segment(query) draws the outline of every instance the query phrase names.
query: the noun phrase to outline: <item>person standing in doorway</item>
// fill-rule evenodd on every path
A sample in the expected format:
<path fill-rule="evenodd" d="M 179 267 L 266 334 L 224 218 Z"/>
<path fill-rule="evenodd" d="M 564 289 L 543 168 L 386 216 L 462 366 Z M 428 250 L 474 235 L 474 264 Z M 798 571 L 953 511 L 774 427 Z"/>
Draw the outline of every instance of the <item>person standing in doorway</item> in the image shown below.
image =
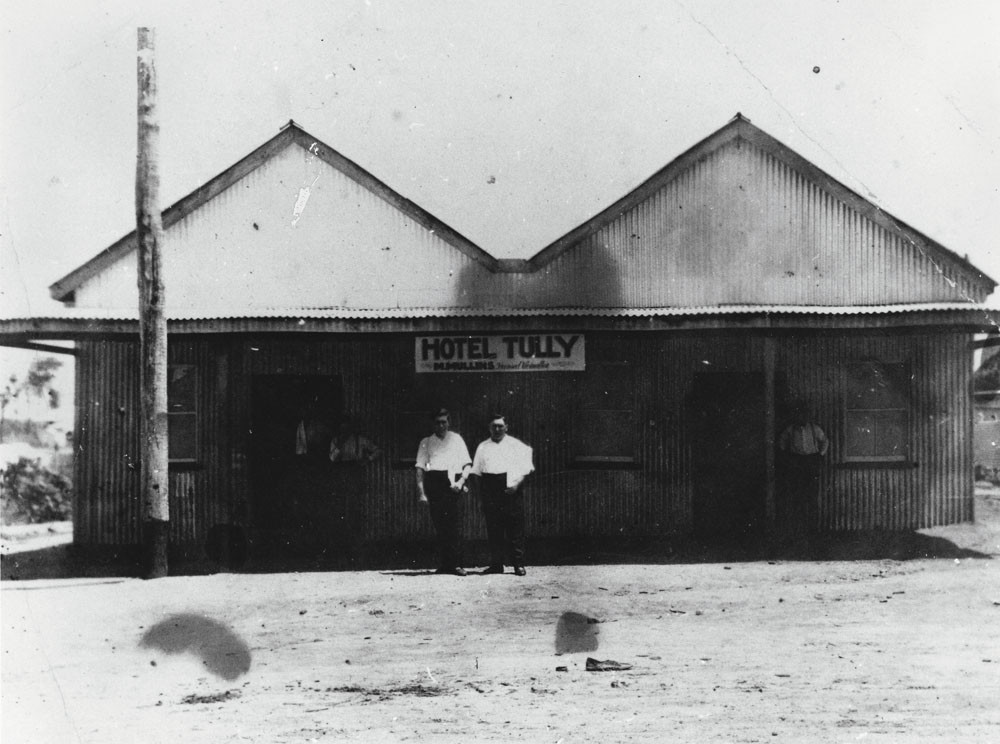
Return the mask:
<path fill-rule="evenodd" d="M 495 414 L 489 423 L 490 437 L 478 446 L 473 460 L 472 473 L 481 479 L 483 505 L 492 562 L 484 573 L 491 574 L 503 574 L 508 554 L 516 575 L 523 576 L 527 573 L 524 566 L 525 544 L 525 519 L 523 481 L 534 469 L 532 462 L 532 447 L 507 434 L 507 420 L 503 414 Z"/>
<path fill-rule="evenodd" d="M 778 438 L 777 444 L 784 463 L 784 497 L 787 514 L 787 527 L 792 530 L 810 531 L 814 526 L 815 515 L 818 504 L 820 481 L 823 461 L 829 447 L 827 436 L 819 426 L 811 421 L 808 408 L 804 402 L 797 402 L 792 409 L 792 423 L 782 431 Z"/>
<path fill-rule="evenodd" d="M 471 466 L 471 460 L 466 444 L 459 434 L 450 430 L 450 415 L 447 409 L 439 409 L 433 417 L 434 433 L 420 441 L 416 461 L 416 481 L 420 503 L 428 504 L 440 546 L 440 562 L 437 573 L 465 576 L 466 572 L 462 565 L 462 541 L 460 533 L 463 499 L 467 491 L 466 484 Z"/>
<path fill-rule="evenodd" d="M 329 459 L 332 464 L 333 499 L 336 524 L 334 534 L 339 552 L 355 562 L 360 558 L 360 548 L 365 530 L 365 498 L 368 494 L 368 467 L 381 456 L 381 450 L 374 442 L 360 433 L 357 420 L 352 414 L 345 414 L 329 446 Z"/>

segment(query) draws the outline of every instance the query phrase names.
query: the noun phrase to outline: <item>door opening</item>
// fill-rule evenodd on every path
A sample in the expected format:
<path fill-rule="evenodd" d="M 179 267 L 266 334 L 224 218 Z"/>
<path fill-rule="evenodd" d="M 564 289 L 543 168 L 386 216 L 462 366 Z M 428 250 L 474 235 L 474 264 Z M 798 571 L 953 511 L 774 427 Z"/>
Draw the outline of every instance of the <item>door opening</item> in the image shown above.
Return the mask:
<path fill-rule="evenodd" d="M 274 549 L 287 556 L 313 558 L 337 552 L 338 536 L 346 528 L 344 510 L 335 488 L 334 475 L 329 458 L 330 442 L 343 416 L 343 390 L 339 377 L 311 375 L 262 375 L 253 377 L 251 396 L 251 458 L 253 521 L 256 534 Z"/>
<path fill-rule="evenodd" d="M 702 538 L 741 539 L 754 536 L 764 527 L 766 479 L 765 444 L 765 386 L 763 373 L 696 373 L 689 398 L 689 432 L 691 444 L 694 487 L 693 515 L 695 532 Z"/>

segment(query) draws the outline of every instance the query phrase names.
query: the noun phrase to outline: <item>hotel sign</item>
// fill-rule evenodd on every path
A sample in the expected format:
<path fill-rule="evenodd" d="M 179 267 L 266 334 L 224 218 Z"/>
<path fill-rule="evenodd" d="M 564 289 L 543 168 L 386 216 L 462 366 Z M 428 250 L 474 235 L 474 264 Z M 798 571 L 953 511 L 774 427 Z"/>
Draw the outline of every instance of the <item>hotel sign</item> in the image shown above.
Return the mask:
<path fill-rule="evenodd" d="M 435 336 L 417 337 L 415 344 L 415 371 L 419 373 L 495 372 L 542 372 L 583 371 L 585 367 L 585 342 L 583 334 L 511 334 L 491 336 Z"/>

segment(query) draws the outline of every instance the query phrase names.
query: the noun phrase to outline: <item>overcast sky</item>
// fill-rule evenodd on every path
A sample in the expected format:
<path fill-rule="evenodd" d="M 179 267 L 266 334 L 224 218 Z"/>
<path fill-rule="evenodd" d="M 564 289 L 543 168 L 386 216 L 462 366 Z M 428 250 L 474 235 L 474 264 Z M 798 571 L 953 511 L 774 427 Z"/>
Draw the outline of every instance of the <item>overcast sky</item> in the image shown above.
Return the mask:
<path fill-rule="evenodd" d="M 54 307 L 46 287 L 134 228 L 136 27 L 156 26 L 160 93 L 162 204 L 165 208 L 270 138 L 290 118 L 497 257 L 528 257 L 606 206 L 739 113 L 878 205 L 1000 279 L 1000 4 L 991 0 L 730 0 L 428 2 L 303 0 L 291 3 L 222 0 L 128 1 L 2 0 L 0 151 L 0 314 L 43 314 Z"/>

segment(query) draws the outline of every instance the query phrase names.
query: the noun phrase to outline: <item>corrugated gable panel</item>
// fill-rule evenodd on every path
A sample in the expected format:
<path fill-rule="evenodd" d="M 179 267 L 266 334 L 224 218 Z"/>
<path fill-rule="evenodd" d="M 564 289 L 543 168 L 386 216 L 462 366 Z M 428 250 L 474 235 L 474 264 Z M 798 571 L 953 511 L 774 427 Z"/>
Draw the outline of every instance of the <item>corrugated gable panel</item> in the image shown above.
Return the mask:
<path fill-rule="evenodd" d="M 249 309 L 291 304 L 320 307 L 386 308 L 425 306 L 460 306 L 468 302 L 458 278 L 468 279 L 488 270 L 370 190 L 299 146 L 289 147 L 165 231 L 164 274 L 167 307 Z M 77 307 L 132 308 L 137 304 L 135 252 L 129 253 L 79 287 L 76 292 Z"/>
<path fill-rule="evenodd" d="M 292 307 L 407 310 L 423 308 L 629 308 L 785 304 L 821 306 L 940 302 L 982 302 L 995 284 L 963 259 L 878 208 L 739 116 L 680 156 L 633 191 L 527 260 L 497 260 L 364 170 L 293 125 L 253 153 L 165 211 L 167 310 L 243 316 L 257 308 Z M 131 309 L 136 305 L 134 236 L 130 234 L 52 286 L 53 296 L 82 308 Z"/>
<path fill-rule="evenodd" d="M 874 222 L 772 154 L 738 138 L 705 155 L 638 204 L 554 259 L 544 270 L 547 280 L 530 287 L 531 304 L 641 307 L 740 304 L 838 305 L 981 300 L 981 290 L 919 243 Z"/>

